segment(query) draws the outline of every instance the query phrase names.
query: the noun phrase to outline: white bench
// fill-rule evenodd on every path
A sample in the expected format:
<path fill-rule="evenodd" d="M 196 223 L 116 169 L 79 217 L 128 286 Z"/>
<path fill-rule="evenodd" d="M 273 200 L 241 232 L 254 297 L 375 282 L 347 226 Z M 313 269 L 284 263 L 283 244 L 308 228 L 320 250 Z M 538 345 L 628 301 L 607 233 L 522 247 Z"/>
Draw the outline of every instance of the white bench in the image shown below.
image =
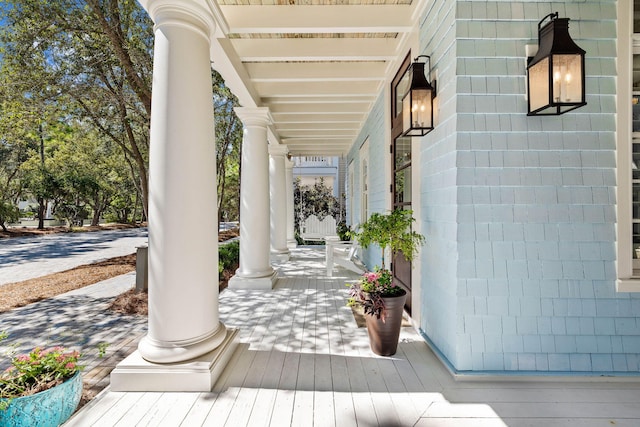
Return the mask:
<path fill-rule="evenodd" d="M 337 238 L 336 227 L 336 222 L 334 218 L 330 216 L 326 216 L 321 222 L 316 215 L 311 215 L 303 221 L 300 226 L 300 232 L 299 234 L 302 239 L 312 241 L 324 241 L 328 238 Z"/>
<path fill-rule="evenodd" d="M 340 241 L 337 237 L 326 239 L 325 243 L 327 276 L 332 278 L 334 263 L 356 273 L 361 274 L 367 270 L 359 257 L 361 249 L 357 242 L 349 241 Z"/>

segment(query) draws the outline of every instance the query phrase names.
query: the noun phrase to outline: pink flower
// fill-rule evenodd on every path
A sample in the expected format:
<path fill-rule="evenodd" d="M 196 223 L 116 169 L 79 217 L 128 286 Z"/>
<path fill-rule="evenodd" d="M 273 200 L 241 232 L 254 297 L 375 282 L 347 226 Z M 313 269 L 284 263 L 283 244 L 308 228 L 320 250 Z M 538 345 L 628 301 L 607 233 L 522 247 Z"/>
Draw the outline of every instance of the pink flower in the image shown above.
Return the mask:
<path fill-rule="evenodd" d="M 25 354 L 21 354 L 16 357 L 16 360 L 20 362 L 25 362 L 30 360 L 30 359 L 29 355 Z"/>
<path fill-rule="evenodd" d="M 378 279 L 378 275 L 374 272 L 368 272 L 364 274 L 365 280 L 372 282 Z"/>
<path fill-rule="evenodd" d="M 74 369 L 76 368 L 76 364 L 72 362 L 70 362 L 65 365 L 65 368 L 70 369 Z"/>

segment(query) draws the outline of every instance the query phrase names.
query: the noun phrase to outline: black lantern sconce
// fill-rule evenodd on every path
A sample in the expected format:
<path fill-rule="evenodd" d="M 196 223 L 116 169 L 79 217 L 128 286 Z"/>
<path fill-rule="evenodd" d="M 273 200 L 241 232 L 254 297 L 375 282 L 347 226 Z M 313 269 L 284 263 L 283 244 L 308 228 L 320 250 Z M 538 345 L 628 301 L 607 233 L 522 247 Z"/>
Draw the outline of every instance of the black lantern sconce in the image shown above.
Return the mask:
<path fill-rule="evenodd" d="M 538 52 L 528 60 L 527 71 L 528 115 L 559 115 L 586 105 L 585 96 L 585 51 L 575 44 L 568 32 L 569 24 L 569 18 L 557 18 L 559 13 L 555 12 L 544 17 L 538 24 Z M 549 22 L 542 26 L 543 22 L 548 18 Z"/>
<path fill-rule="evenodd" d="M 430 84 L 425 75 L 425 63 L 417 61 L 422 57 L 427 58 L 429 66 L 428 70 L 430 73 L 430 56 L 424 55 L 419 55 L 410 66 L 408 70 L 410 83 L 409 88 L 402 101 L 403 126 L 402 131 L 402 136 L 421 136 L 425 135 L 434 129 L 433 118 L 433 100 L 436 95 L 436 81 Z"/>

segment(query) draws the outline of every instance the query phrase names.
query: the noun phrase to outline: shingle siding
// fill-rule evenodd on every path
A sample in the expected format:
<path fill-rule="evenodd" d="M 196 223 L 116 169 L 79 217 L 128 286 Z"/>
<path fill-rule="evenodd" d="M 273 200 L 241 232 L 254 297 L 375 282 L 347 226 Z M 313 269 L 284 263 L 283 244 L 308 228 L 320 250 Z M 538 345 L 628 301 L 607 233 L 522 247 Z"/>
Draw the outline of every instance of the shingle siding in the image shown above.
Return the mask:
<path fill-rule="evenodd" d="M 422 314 L 422 330 L 458 370 L 490 371 L 629 371 L 640 351 L 640 326 L 631 306 L 637 299 L 636 295 L 615 293 L 615 127 L 616 3 L 611 1 L 589 2 L 531 2 L 435 1 L 423 22 L 439 23 L 421 27 L 424 52 L 456 52 L 452 55 L 432 53 L 437 69 L 447 69 L 451 75 L 438 71 L 440 113 L 435 131 L 423 138 L 421 181 L 423 224 L 430 244 L 421 257 L 424 266 Z M 571 35 L 587 52 L 587 106 L 560 117 L 526 117 L 524 46 L 537 42 L 537 22 L 553 11 L 570 18 Z M 452 40 L 447 48 L 434 40 Z"/>
<path fill-rule="evenodd" d="M 433 346 L 459 371 L 506 371 L 628 373 L 638 371 L 640 361 L 640 295 L 615 292 L 616 268 L 616 95 L 628 91 L 616 87 L 616 2 L 611 0 L 550 2 L 433 0 L 419 23 L 420 51 L 411 55 L 430 54 L 437 85 L 436 128 L 420 140 L 419 167 L 420 226 L 428 241 L 418 255 L 422 273 L 420 305 L 421 330 Z M 571 37 L 586 50 L 587 106 L 561 116 L 528 117 L 525 93 L 525 45 L 537 43 L 537 25 L 541 18 L 558 10 L 560 17 L 569 17 Z M 388 148 L 385 144 L 384 96 L 380 96 L 349 156 L 357 162 L 359 144 L 369 137 L 371 170 L 385 170 Z M 389 179 L 385 174 L 372 174 L 369 212 L 384 211 Z M 376 265 L 378 250 L 369 252 L 366 263 Z"/>

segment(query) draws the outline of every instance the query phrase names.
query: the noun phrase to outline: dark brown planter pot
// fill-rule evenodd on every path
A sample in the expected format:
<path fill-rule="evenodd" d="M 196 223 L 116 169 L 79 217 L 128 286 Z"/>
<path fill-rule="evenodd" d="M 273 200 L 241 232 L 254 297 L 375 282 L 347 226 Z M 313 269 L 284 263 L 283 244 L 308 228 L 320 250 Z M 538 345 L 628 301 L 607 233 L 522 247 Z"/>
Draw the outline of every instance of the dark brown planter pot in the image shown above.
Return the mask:
<path fill-rule="evenodd" d="M 371 350 L 377 355 L 386 356 L 390 356 L 396 354 L 406 297 L 406 292 L 401 295 L 393 297 L 388 297 L 382 298 L 385 304 L 386 318 L 384 322 L 373 315 L 366 315 L 366 324 L 369 337 Z"/>

